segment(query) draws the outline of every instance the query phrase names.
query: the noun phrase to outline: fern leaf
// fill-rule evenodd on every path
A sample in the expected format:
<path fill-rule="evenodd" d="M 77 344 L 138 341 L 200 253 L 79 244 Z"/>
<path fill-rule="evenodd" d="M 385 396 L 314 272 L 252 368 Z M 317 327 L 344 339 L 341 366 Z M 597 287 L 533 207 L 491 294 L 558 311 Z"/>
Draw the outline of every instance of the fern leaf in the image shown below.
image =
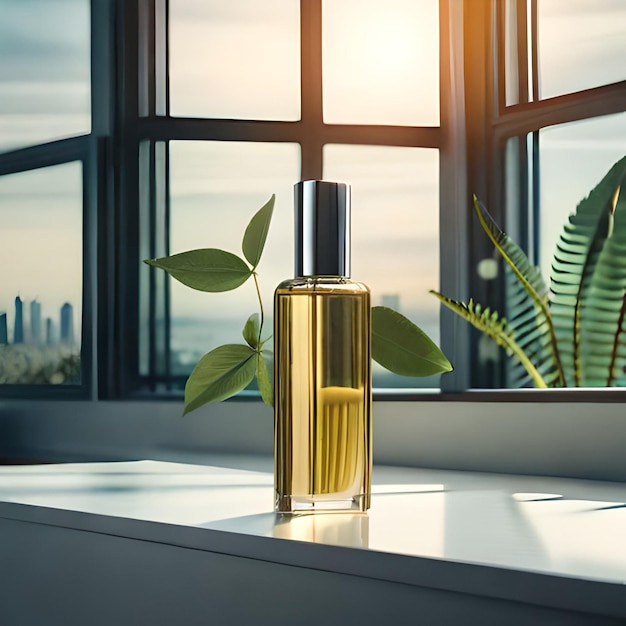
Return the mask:
<path fill-rule="evenodd" d="M 519 346 L 535 366 L 541 373 L 548 386 L 559 386 L 558 370 L 551 349 L 549 330 L 545 317 L 541 315 L 541 311 L 526 291 L 510 268 L 506 265 L 505 270 L 505 311 L 509 326 Z M 518 360 L 511 362 L 506 372 L 507 378 L 507 387 L 516 388 L 528 386 L 530 379 L 527 371 Z"/>
<path fill-rule="evenodd" d="M 582 382 L 587 386 L 605 386 L 624 385 L 626 377 L 626 172 L 617 193 L 612 223 L 612 229 L 604 244 L 596 262 L 593 274 L 589 281 L 589 287 L 581 323 Z"/>
<path fill-rule="evenodd" d="M 562 366 L 556 337 L 548 307 L 548 290 L 538 267 L 532 265 L 523 251 L 507 234 L 502 231 L 482 203 L 474 196 L 474 207 L 481 225 L 492 242 L 508 265 L 513 274 L 527 295 L 522 307 L 511 316 L 515 328 L 517 325 L 516 316 L 525 314 L 530 310 L 534 310 L 537 325 L 546 328 L 548 340 L 532 346 L 533 357 L 538 359 L 541 364 L 549 363 L 548 371 L 554 370 L 556 375 L 549 378 L 554 381 L 554 386 L 565 386 L 565 377 Z"/>
<path fill-rule="evenodd" d="M 589 302 L 591 284 L 597 268 L 601 251 L 608 237 L 615 193 L 620 184 L 626 174 L 626 156 L 613 166 L 602 180 L 577 207 L 575 212 L 564 227 L 554 255 L 551 278 L 551 303 L 550 308 L 554 322 L 558 346 L 568 384 L 578 386 L 582 384 L 601 384 L 595 374 L 591 377 L 582 374 L 587 369 L 581 343 L 590 344 L 582 336 L 581 318 L 586 315 L 585 310 Z M 594 359 L 595 349 L 589 353 L 589 358 Z"/>
<path fill-rule="evenodd" d="M 466 303 L 453 300 L 432 289 L 430 292 L 438 298 L 441 302 L 481 331 L 489 336 L 509 354 L 516 357 L 528 372 L 536 387 L 543 388 L 547 387 L 545 380 L 522 349 L 515 340 L 506 318 L 500 318 L 498 313 L 482 306 L 471 299 Z"/>

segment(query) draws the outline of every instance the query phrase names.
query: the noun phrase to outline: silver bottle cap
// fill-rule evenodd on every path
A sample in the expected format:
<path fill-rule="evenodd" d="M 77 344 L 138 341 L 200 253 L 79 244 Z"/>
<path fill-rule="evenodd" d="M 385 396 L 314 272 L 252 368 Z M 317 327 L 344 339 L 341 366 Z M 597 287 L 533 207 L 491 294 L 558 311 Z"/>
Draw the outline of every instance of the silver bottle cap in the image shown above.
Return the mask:
<path fill-rule="evenodd" d="M 350 186 L 342 183 L 314 180 L 299 181 L 294 187 L 295 205 L 295 277 L 324 276 L 333 276 L 350 277 Z"/>

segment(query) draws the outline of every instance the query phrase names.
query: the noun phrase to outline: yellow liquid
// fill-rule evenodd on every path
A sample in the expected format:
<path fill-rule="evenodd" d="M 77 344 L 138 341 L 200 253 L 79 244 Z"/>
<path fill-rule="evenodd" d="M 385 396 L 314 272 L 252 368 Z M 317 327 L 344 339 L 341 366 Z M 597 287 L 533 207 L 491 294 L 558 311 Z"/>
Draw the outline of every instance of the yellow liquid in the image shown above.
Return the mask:
<path fill-rule="evenodd" d="M 275 410 L 276 439 L 275 464 L 276 509 L 280 512 L 350 510 L 363 511 L 369 509 L 371 481 L 371 410 L 370 303 L 369 292 L 365 286 L 340 279 L 299 279 L 285 282 L 277 289 L 275 297 L 275 372 L 276 387 Z"/>

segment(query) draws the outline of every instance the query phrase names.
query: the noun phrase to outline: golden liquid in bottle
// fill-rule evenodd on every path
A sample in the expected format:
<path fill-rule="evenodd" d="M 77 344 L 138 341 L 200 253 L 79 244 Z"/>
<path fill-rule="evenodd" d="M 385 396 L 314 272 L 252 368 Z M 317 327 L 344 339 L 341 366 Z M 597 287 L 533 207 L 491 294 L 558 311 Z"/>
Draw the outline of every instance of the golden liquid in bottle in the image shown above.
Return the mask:
<path fill-rule="evenodd" d="M 369 290 L 363 285 L 342 279 L 299 279 L 281 284 L 275 294 L 275 342 L 276 417 L 275 466 L 276 510 L 280 512 L 345 510 L 364 511 L 369 508 L 371 480 L 371 395 L 370 306 Z"/>

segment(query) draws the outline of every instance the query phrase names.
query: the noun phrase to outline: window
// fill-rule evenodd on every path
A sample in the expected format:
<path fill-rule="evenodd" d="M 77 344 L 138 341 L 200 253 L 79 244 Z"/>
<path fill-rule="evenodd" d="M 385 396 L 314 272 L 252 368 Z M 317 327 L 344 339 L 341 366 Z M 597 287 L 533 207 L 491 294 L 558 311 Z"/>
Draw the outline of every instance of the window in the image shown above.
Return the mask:
<path fill-rule="evenodd" d="M 0 23 L 0 150 L 13 149 L 90 132 L 90 64 L 89 45 L 90 39 L 89 0 L 63 0 L 56 2 L 42 2 L 38 0 L 1 0 L 2 19 Z"/>
<path fill-rule="evenodd" d="M 85 233 L 89 232 L 91 221 L 84 218 L 87 172 L 88 140 L 85 134 L 90 132 L 90 9 L 88 0 L 67 0 L 53 4 L 34 1 L 1 0 L 0 51 L 0 262 L 3 277 L 0 292 L 0 395 L 83 397 L 90 391 L 92 325 L 88 317 L 92 307 L 84 290 L 92 265 L 88 258 Z"/>
<path fill-rule="evenodd" d="M 488 118 L 481 121 L 478 110 L 471 112 L 482 128 L 470 142 L 468 153 L 480 154 L 487 167 L 470 175 L 472 185 L 501 226 L 523 247 L 532 262 L 540 265 L 545 280 L 549 282 L 551 260 L 562 227 L 568 216 L 615 162 L 626 153 L 625 115 L 626 107 L 626 75 L 620 59 L 625 47 L 618 28 L 626 18 L 625 5 L 613 1 L 508 0 L 493 3 L 495 48 L 483 43 L 482 51 L 494 72 L 486 84 L 487 94 L 482 98 Z M 470 341 L 478 360 L 471 376 L 470 387 L 495 388 L 512 386 L 514 377 L 510 375 L 511 361 L 482 336 L 472 333 Z M 483 279 L 473 272 L 469 279 L 469 293 L 481 302 L 488 303 L 501 311 L 506 310 L 506 272 L 495 278 Z M 473 237 L 472 267 L 477 267 L 482 259 L 493 257 L 493 247 L 478 230 Z"/>
<path fill-rule="evenodd" d="M 265 310 L 271 312 L 274 286 L 293 275 L 293 184 L 301 179 L 320 178 L 351 183 L 353 192 L 353 277 L 370 285 L 375 304 L 387 303 L 409 315 L 437 341 L 439 334 L 438 304 L 427 291 L 438 286 L 439 75 L 438 2 L 338 0 L 305 2 L 277 0 L 262 3 L 240 0 L 225 5 L 221 0 L 170 0 L 168 4 L 145 2 L 143 17 L 154 34 L 153 48 L 139 58 L 162 60 L 139 68 L 149 76 L 145 98 L 149 104 L 142 127 L 139 176 L 149 190 L 140 190 L 140 251 L 144 257 L 161 256 L 195 248 L 218 247 L 238 253 L 247 220 L 275 192 L 276 206 L 265 256 L 259 268 Z M 139 388 L 164 393 L 180 390 L 194 365 L 205 352 L 225 342 L 240 342 L 244 322 L 256 309 L 253 287 L 226 294 L 195 293 L 146 267 L 139 274 Z M 438 387 L 438 379 L 415 381 L 375 368 L 374 387 Z"/>
<path fill-rule="evenodd" d="M 545 263 L 563 214 L 615 157 L 622 153 L 626 86 L 623 73 L 623 37 L 613 38 L 611 29 L 622 21 L 622 1 L 488 0 L 137 0 L 0 0 L 0 212 L 3 222 L 0 256 L 8 246 L 30 247 L 45 285 L 0 284 L 0 350 L 15 339 L 15 297 L 22 299 L 23 332 L 33 334 L 29 317 L 51 318 L 50 337 L 61 334 L 61 306 L 72 304 L 75 345 L 80 347 L 80 379 L 0 384 L 0 394 L 23 398 L 3 404 L 0 418 L 26 433 L 23 454 L 51 458 L 136 458 L 173 450 L 267 452 L 271 446 L 269 410 L 244 396 L 179 421 L 181 387 L 197 356 L 217 342 L 238 340 L 242 322 L 256 307 L 253 293 L 202 294 L 183 288 L 140 262 L 193 247 L 239 248 L 245 223 L 273 192 L 277 194 L 276 213 L 260 275 L 267 306 L 275 284 L 292 273 L 291 247 L 279 245 L 291 234 L 292 183 L 305 178 L 340 178 L 353 185 L 354 277 L 372 285 L 376 302 L 399 308 L 438 340 L 456 368 L 418 393 L 403 380 L 376 371 L 379 461 L 495 471 L 540 472 L 600 478 L 624 476 L 622 392 L 569 394 L 512 390 L 506 359 L 463 320 L 438 307 L 429 287 L 466 301 L 470 296 L 501 308 L 507 291 L 501 279 L 480 279 L 475 268 L 494 251 L 470 212 L 468 199 L 475 192 L 536 262 Z M 55 240 L 55 266 L 33 234 L 13 235 L 25 215 L 13 212 L 36 196 L 38 216 L 25 225 L 32 231 L 72 221 Z M 561 20 L 589 24 L 589 40 L 564 57 L 574 30 L 553 28 Z M 90 398 L 85 403 L 50 402 L 42 419 L 41 406 L 23 397 Z M 593 426 L 580 399 L 605 403 L 595 408 Z M 561 175 L 568 170 L 576 180 L 563 196 Z M 64 273 L 52 297 L 53 274 Z M 566 450 L 561 444 L 564 429 L 571 433 Z"/>
<path fill-rule="evenodd" d="M 0 265 L 5 268 L 20 268 L 15 272 L 6 272 L 3 278 L 3 312 L 0 322 L 2 384 L 81 384 L 80 356 L 82 289 L 82 168 L 80 162 L 74 162 L 0 177 L 0 210 L 3 214 L 3 226 L 0 235 Z"/>

